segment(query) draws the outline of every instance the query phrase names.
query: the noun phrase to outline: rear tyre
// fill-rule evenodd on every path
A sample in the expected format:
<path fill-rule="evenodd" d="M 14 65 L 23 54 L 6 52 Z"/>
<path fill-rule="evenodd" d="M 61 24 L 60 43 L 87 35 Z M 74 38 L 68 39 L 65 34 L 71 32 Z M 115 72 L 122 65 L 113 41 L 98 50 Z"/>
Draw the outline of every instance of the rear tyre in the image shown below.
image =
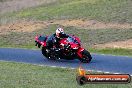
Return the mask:
<path fill-rule="evenodd" d="M 42 51 L 43 57 L 44 55 L 47 59 L 51 60 L 55 60 L 56 57 L 55 56 L 53 52 L 51 53 L 50 49 L 48 52 L 47 52 L 45 47 L 42 47 Z"/>
<path fill-rule="evenodd" d="M 46 50 L 46 48 L 44 47 L 42 47 L 42 52 L 43 56 L 48 57 Z"/>
<path fill-rule="evenodd" d="M 90 53 L 86 50 L 84 50 L 83 52 L 82 50 L 82 55 L 83 57 L 79 59 L 81 62 L 85 63 L 89 63 L 91 61 L 92 57 Z"/>

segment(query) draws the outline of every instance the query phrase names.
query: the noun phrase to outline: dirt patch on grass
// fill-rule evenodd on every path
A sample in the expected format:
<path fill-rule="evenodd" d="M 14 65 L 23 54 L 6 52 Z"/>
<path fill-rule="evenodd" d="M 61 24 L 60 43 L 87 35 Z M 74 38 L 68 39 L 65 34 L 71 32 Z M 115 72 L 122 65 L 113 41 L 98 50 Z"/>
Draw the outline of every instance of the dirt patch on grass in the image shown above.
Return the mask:
<path fill-rule="evenodd" d="M 126 24 L 110 23 L 106 23 L 100 22 L 93 20 L 81 20 L 77 19 L 79 20 L 59 20 L 43 21 L 28 21 L 30 22 L 23 21 L 10 24 L 8 24 L 0 26 L 0 34 L 4 34 L 10 32 L 32 32 L 36 30 L 44 28 L 51 24 L 58 24 L 64 26 L 73 26 L 78 28 L 91 29 L 108 29 L 106 28 L 110 29 L 108 28 L 123 29 L 128 29 L 132 28 L 132 25 L 127 23 Z"/>
<path fill-rule="evenodd" d="M 92 47 L 99 48 L 119 48 L 132 49 L 132 39 L 131 39 L 124 41 L 112 42 L 103 44 L 99 44 Z"/>
<path fill-rule="evenodd" d="M 77 35 L 79 34 L 79 37 L 83 39 L 84 43 L 85 46 L 86 44 L 86 48 L 89 44 L 89 46 L 97 48 L 130 48 L 132 49 L 131 29 L 130 30 L 131 26 L 130 24 L 120 24 L 116 25 L 111 23 L 105 24 L 97 21 L 96 20 L 94 24 L 93 22 L 92 24 L 93 20 L 87 21 L 89 20 L 53 20 L 49 21 L 19 21 L 15 23 L 7 24 L 0 26 L 0 32 L 1 40 L 5 40 L 9 42 L 10 40 L 13 41 L 9 44 L 18 44 L 16 45 L 23 44 L 27 44 L 27 41 L 31 42 L 37 33 L 40 34 L 50 34 L 52 31 L 54 34 L 54 30 L 60 25 L 61 27 L 62 25 L 65 26 L 68 28 L 66 28 L 67 33 L 69 33 L 69 29 L 73 31 L 70 31 L 70 33 Z M 80 30 L 80 28 L 78 27 L 85 28 L 90 30 Z M 9 38 L 5 36 L 7 35 L 5 34 L 9 34 Z M 40 30 L 38 29 L 44 29 L 47 31 Z M 119 42 L 111 42 L 113 41 L 121 41 Z M 51 25 L 53 24 L 60 24 L 58 25 Z M 66 26 L 75 26 L 73 27 L 69 27 Z M 26 38 L 26 39 L 22 37 L 25 36 Z M 101 23 L 103 25 L 98 25 Z M 94 29 L 99 29 L 97 30 L 92 30 Z M 110 29 L 110 28 L 114 28 L 115 29 Z M 122 41 L 122 40 L 126 40 L 127 41 Z M 89 26 L 86 25 L 90 24 L 89 25 Z M 103 44 L 104 42 L 106 44 Z M 108 25 L 110 26 L 105 26 Z M 54 26 L 53 28 L 51 27 Z M 100 26 L 102 27 L 97 27 Z M 127 40 L 130 39 L 131 39 L 131 40 Z M 18 38 L 19 36 L 19 40 Z M 102 44 L 100 44 L 101 42 Z M 110 24 L 112 25 L 109 25 Z M 119 26 L 120 25 L 122 26 Z M 125 35 L 122 35 L 123 34 Z M 20 40 L 22 41 L 19 41 Z"/>
<path fill-rule="evenodd" d="M 10 32 L 29 32 L 30 33 L 38 29 L 41 29 L 47 27 L 47 23 L 43 22 L 20 22 L 16 23 L 5 25 L 0 26 L 0 34 L 8 34 Z"/>
<path fill-rule="evenodd" d="M 110 28 L 123 29 L 127 29 L 132 28 L 132 24 L 124 23 L 125 24 L 113 23 L 107 23 L 101 22 L 94 20 L 83 20 L 80 19 L 76 20 L 59 20 L 49 21 L 53 24 L 59 24 L 65 26 L 72 26 L 84 28 L 95 29 L 105 29 Z"/>

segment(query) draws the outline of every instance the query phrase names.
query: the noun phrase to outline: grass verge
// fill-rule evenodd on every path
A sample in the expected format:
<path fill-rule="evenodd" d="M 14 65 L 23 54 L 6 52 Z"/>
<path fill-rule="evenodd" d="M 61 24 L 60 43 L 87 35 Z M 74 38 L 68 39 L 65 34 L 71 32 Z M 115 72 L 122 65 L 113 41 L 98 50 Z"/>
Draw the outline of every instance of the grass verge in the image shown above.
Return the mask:
<path fill-rule="evenodd" d="M 71 0 L 55 0 L 57 1 L 50 4 L 46 5 L 45 4 L 34 8 L 33 7 L 31 8 L 25 9 L 17 12 L 5 14 L 0 16 L 0 18 L 2 18 L 4 19 L 1 19 L 1 23 L 5 18 L 7 22 L 10 21 L 11 17 L 13 19 L 14 17 L 19 19 L 24 18 L 32 20 L 42 20 L 59 19 L 80 19 L 78 18 L 87 19 L 92 19 L 101 21 L 106 22 L 118 22 L 122 23 L 126 22 L 131 23 L 132 21 L 132 9 L 132 1 L 130 0 Z"/>
<path fill-rule="evenodd" d="M 76 76 L 77 72 L 76 70 L 72 70 L 68 68 L 64 69 L 60 68 L 53 68 L 45 66 L 38 66 L 29 64 L 25 64 L 12 62 L 4 62 L 0 61 L 0 84 L 1 88 L 26 88 L 24 87 L 29 88 L 62 88 L 89 88 L 87 87 L 94 88 L 130 88 L 132 87 L 132 83 L 128 84 L 95 84 L 88 84 L 83 86 L 79 86 L 76 82 Z"/>
<path fill-rule="evenodd" d="M 101 49 L 96 49 L 91 46 L 94 46 L 96 44 L 101 44 L 109 42 L 120 41 L 127 40 L 132 38 L 132 30 L 130 29 L 82 29 L 74 27 L 69 26 L 65 26 L 64 28 L 66 33 L 69 34 L 73 34 L 79 37 L 80 38 L 84 48 L 87 49 L 88 49 L 93 53 L 109 54 L 118 55 L 125 55 L 132 56 L 132 49 Z M 0 47 L 9 47 L 22 48 L 35 49 L 35 45 L 34 40 L 35 36 L 41 34 L 50 35 L 55 32 L 56 29 L 58 25 L 56 24 L 52 25 L 50 25 L 46 28 L 34 31 L 30 33 L 28 32 L 10 32 L 7 34 L 5 34 L 1 35 L 0 40 Z M 60 24 L 59 26 L 61 26 Z"/>
<path fill-rule="evenodd" d="M 69 26 L 65 26 L 64 29 L 65 29 L 65 33 L 70 34 L 72 34 L 78 36 L 81 40 L 82 44 L 87 48 L 88 46 L 91 47 L 96 44 L 101 44 L 109 42 L 121 41 L 125 40 L 130 39 L 132 38 L 132 29 L 83 29 Z M 61 25 L 53 24 L 54 25 L 50 25 L 46 28 L 38 30 L 40 29 L 35 30 L 37 31 L 29 32 L 8 32 L 8 34 L 1 34 L 0 40 L 1 42 L 0 41 L 0 46 L 7 45 L 17 45 L 15 46 L 20 45 L 31 45 L 31 47 L 34 43 L 34 40 L 35 36 L 40 34 L 49 35 L 53 34 L 58 26 L 62 26 Z"/>
<path fill-rule="evenodd" d="M 132 49 L 128 49 L 116 48 L 111 48 L 97 49 L 91 48 L 89 49 L 92 53 L 105 54 L 117 55 L 126 56 L 132 56 Z"/>
<path fill-rule="evenodd" d="M 118 48 L 108 48 L 100 49 L 96 48 L 98 49 L 92 48 L 84 48 L 87 50 L 91 53 L 104 54 L 108 55 L 107 54 L 111 55 L 124 56 L 132 56 L 132 49 L 128 49 Z M 0 48 L 18 48 L 31 49 L 40 50 L 40 49 L 33 45 L 32 46 L 30 45 L 25 45 L 23 46 L 19 45 L 21 46 L 11 45 L 5 45 Z"/>

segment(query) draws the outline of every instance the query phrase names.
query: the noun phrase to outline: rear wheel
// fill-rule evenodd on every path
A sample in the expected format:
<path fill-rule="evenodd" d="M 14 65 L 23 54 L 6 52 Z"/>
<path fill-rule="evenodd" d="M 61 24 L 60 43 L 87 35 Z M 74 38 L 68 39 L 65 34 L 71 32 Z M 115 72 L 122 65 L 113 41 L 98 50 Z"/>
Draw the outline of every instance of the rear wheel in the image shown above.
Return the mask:
<path fill-rule="evenodd" d="M 50 50 L 47 52 L 45 47 L 42 47 L 42 51 L 43 57 L 44 55 L 47 59 L 51 60 L 55 60 L 56 58 L 54 52 L 51 52 Z"/>
<path fill-rule="evenodd" d="M 85 63 L 89 63 L 91 61 L 92 57 L 90 53 L 86 50 L 84 50 L 83 52 L 82 50 L 82 55 L 83 57 L 79 59 L 81 62 Z"/>
<path fill-rule="evenodd" d="M 47 55 L 46 48 L 44 47 L 42 47 L 42 52 L 43 56 L 47 57 Z"/>

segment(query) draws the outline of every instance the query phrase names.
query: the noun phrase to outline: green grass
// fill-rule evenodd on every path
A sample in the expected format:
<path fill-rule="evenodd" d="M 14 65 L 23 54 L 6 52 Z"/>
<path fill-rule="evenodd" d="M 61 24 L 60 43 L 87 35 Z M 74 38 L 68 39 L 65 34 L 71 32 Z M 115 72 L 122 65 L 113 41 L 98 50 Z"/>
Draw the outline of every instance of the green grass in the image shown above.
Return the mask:
<path fill-rule="evenodd" d="M 129 39 L 132 39 L 132 29 L 96 29 L 98 30 L 94 29 L 83 29 L 67 26 L 65 28 L 64 26 L 65 32 L 65 33 L 69 34 L 73 34 L 77 36 L 81 39 L 82 45 L 83 43 L 84 47 L 91 47 L 96 44 L 101 44 L 109 42 L 121 41 Z M 0 40 L 1 40 L 0 45 L 0 46 L 9 45 L 19 45 L 17 46 L 21 45 L 23 46 L 26 45 L 32 45 L 30 46 L 34 45 L 34 40 L 35 36 L 41 34 L 50 35 L 54 33 L 55 33 L 55 31 L 58 25 L 49 25 L 47 28 L 38 30 L 36 31 L 30 32 L 32 33 L 26 32 L 10 32 L 10 33 L 5 35 L 1 35 Z"/>
<path fill-rule="evenodd" d="M 132 56 L 132 49 L 128 49 L 116 48 L 109 48 L 99 49 L 89 48 L 89 49 L 92 53 L 105 54 L 117 55 L 128 56 Z"/>
<path fill-rule="evenodd" d="M 44 5 L 46 4 L 34 8 L 30 8 L 22 10 L 18 12 L 11 13 L 5 14 L 1 16 L 0 16 L 4 21 L 4 17 L 8 22 L 8 18 L 11 19 L 9 18 L 15 17 L 19 19 L 24 18 L 32 20 L 44 20 L 61 19 L 80 19 L 78 18 L 85 19 L 92 19 L 107 22 L 118 22 L 122 23 L 126 22 L 131 23 L 132 21 L 132 1 L 130 0 L 71 0 L 58 0 L 55 2 L 51 3 L 47 5 Z"/>
<path fill-rule="evenodd" d="M 21 11 L 11 13 L 7 13 L 2 15 L 0 15 L 0 23 L 3 23 L 14 22 L 14 20 L 19 20 L 23 19 L 28 20 L 44 20 L 63 19 L 92 19 L 107 22 L 122 22 L 120 23 L 126 22 L 131 23 L 132 21 L 132 1 L 130 0 L 71 0 L 55 0 L 57 1 L 53 2 L 39 6 L 21 10 Z M 132 29 L 110 29 L 112 28 L 106 29 L 83 29 L 74 27 L 66 26 L 64 28 L 66 33 L 71 34 L 77 35 L 81 40 L 83 45 L 86 49 L 90 49 L 93 53 L 101 53 L 119 55 L 131 55 L 132 50 L 130 49 L 93 49 L 93 45 L 97 44 L 101 44 L 109 42 L 121 41 L 129 39 L 132 39 Z M 34 43 L 34 37 L 39 34 L 43 34 L 48 35 L 54 33 L 56 28 L 61 25 L 49 25 L 47 28 L 38 30 L 39 31 L 34 31 L 30 33 L 26 32 L 11 32 L 8 34 L 4 35 L 0 35 L 0 47 L 7 47 L 26 48 L 31 48 L 29 49 L 35 48 Z"/>
<path fill-rule="evenodd" d="M 94 46 L 96 44 L 101 44 L 109 42 L 118 41 L 120 41 L 130 39 L 132 38 L 132 30 L 130 29 L 96 29 L 81 29 L 73 27 L 72 27 L 66 26 L 68 27 L 64 27 L 66 33 L 69 34 L 73 34 L 79 37 L 80 37 L 82 44 L 85 49 L 90 49 L 91 52 L 94 53 L 112 54 L 117 55 L 127 55 L 131 56 L 132 54 L 132 49 L 94 49 L 93 45 Z M 54 33 L 58 25 L 49 25 L 47 28 L 34 31 L 30 33 L 26 32 L 10 32 L 10 33 L 5 35 L 1 35 L 0 40 L 0 47 L 10 47 L 21 48 L 36 49 L 35 46 L 34 40 L 35 36 L 41 34 L 50 35 Z"/>
<path fill-rule="evenodd" d="M 128 49 L 118 48 L 104 48 L 102 49 L 94 48 L 88 47 L 90 48 L 84 48 L 87 50 L 91 53 L 103 54 L 110 55 L 124 56 L 132 56 L 132 49 Z M 1 46 L 1 48 L 20 48 L 29 49 L 42 50 L 37 47 L 33 45 L 22 45 L 24 46 L 20 45 L 15 46 L 17 45 L 3 45 L 5 46 Z"/>
<path fill-rule="evenodd" d="M 128 23 L 132 23 L 132 1 L 130 0 L 71 0 L 57 0 L 56 2 L 50 3 L 46 5 L 45 4 L 34 8 L 23 9 L 23 10 L 17 12 L 9 13 L 4 14 L 0 15 L 0 25 L 3 23 L 13 22 L 16 20 L 20 20 L 24 19 L 29 20 L 43 20 L 64 19 L 92 19 L 105 22 L 118 22 L 122 23 L 126 22 Z M 103 85 L 97 84 L 88 84 L 83 86 L 79 86 L 76 82 L 75 78 L 76 76 L 76 70 L 58 68 L 54 68 L 43 66 L 44 67 L 34 65 L 17 63 L 11 62 L 4 62 L 0 61 L 0 87 L 3 88 L 56 88 L 90 88 L 130 88 L 132 87 L 132 83 L 128 84 L 101 84 Z M 131 56 L 132 54 L 132 49 L 95 49 L 91 47 L 93 46 L 91 45 L 104 43 L 112 41 L 118 41 L 130 39 L 132 38 L 132 29 L 100 29 L 96 30 L 90 29 L 81 29 L 73 27 L 64 27 L 66 33 L 74 34 L 81 38 L 82 42 L 82 43 L 85 48 L 90 50 L 90 52 L 95 53 L 120 55 L 124 55 Z M 31 33 L 25 32 L 11 32 L 8 34 L 4 35 L 0 35 L 0 47 L 9 47 L 20 48 L 37 49 L 34 45 L 34 37 L 39 34 L 44 34 L 48 35 L 54 33 L 57 26 L 58 25 L 49 25 L 49 27 L 44 29 L 40 29 L 39 31 L 35 31 Z M 3 1 L 5 0 L 0 0 Z"/>
<path fill-rule="evenodd" d="M 67 69 L 57 68 L 53 68 L 45 66 L 38 66 L 29 64 L 25 64 L 12 62 L 4 62 L 0 61 L 0 87 L 3 88 L 56 88 L 54 87 L 59 88 L 130 88 L 132 87 L 132 83 L 128 84 L 87 84 L 83 86 L 79 86 L 76 81 L 76 78 L 77 70 L 72 70 L 68 68 Z"/>
<path fill-rule="evenodd" d="M 0 2 L 12 1 L 13 0 L 0 0 Z"/>

